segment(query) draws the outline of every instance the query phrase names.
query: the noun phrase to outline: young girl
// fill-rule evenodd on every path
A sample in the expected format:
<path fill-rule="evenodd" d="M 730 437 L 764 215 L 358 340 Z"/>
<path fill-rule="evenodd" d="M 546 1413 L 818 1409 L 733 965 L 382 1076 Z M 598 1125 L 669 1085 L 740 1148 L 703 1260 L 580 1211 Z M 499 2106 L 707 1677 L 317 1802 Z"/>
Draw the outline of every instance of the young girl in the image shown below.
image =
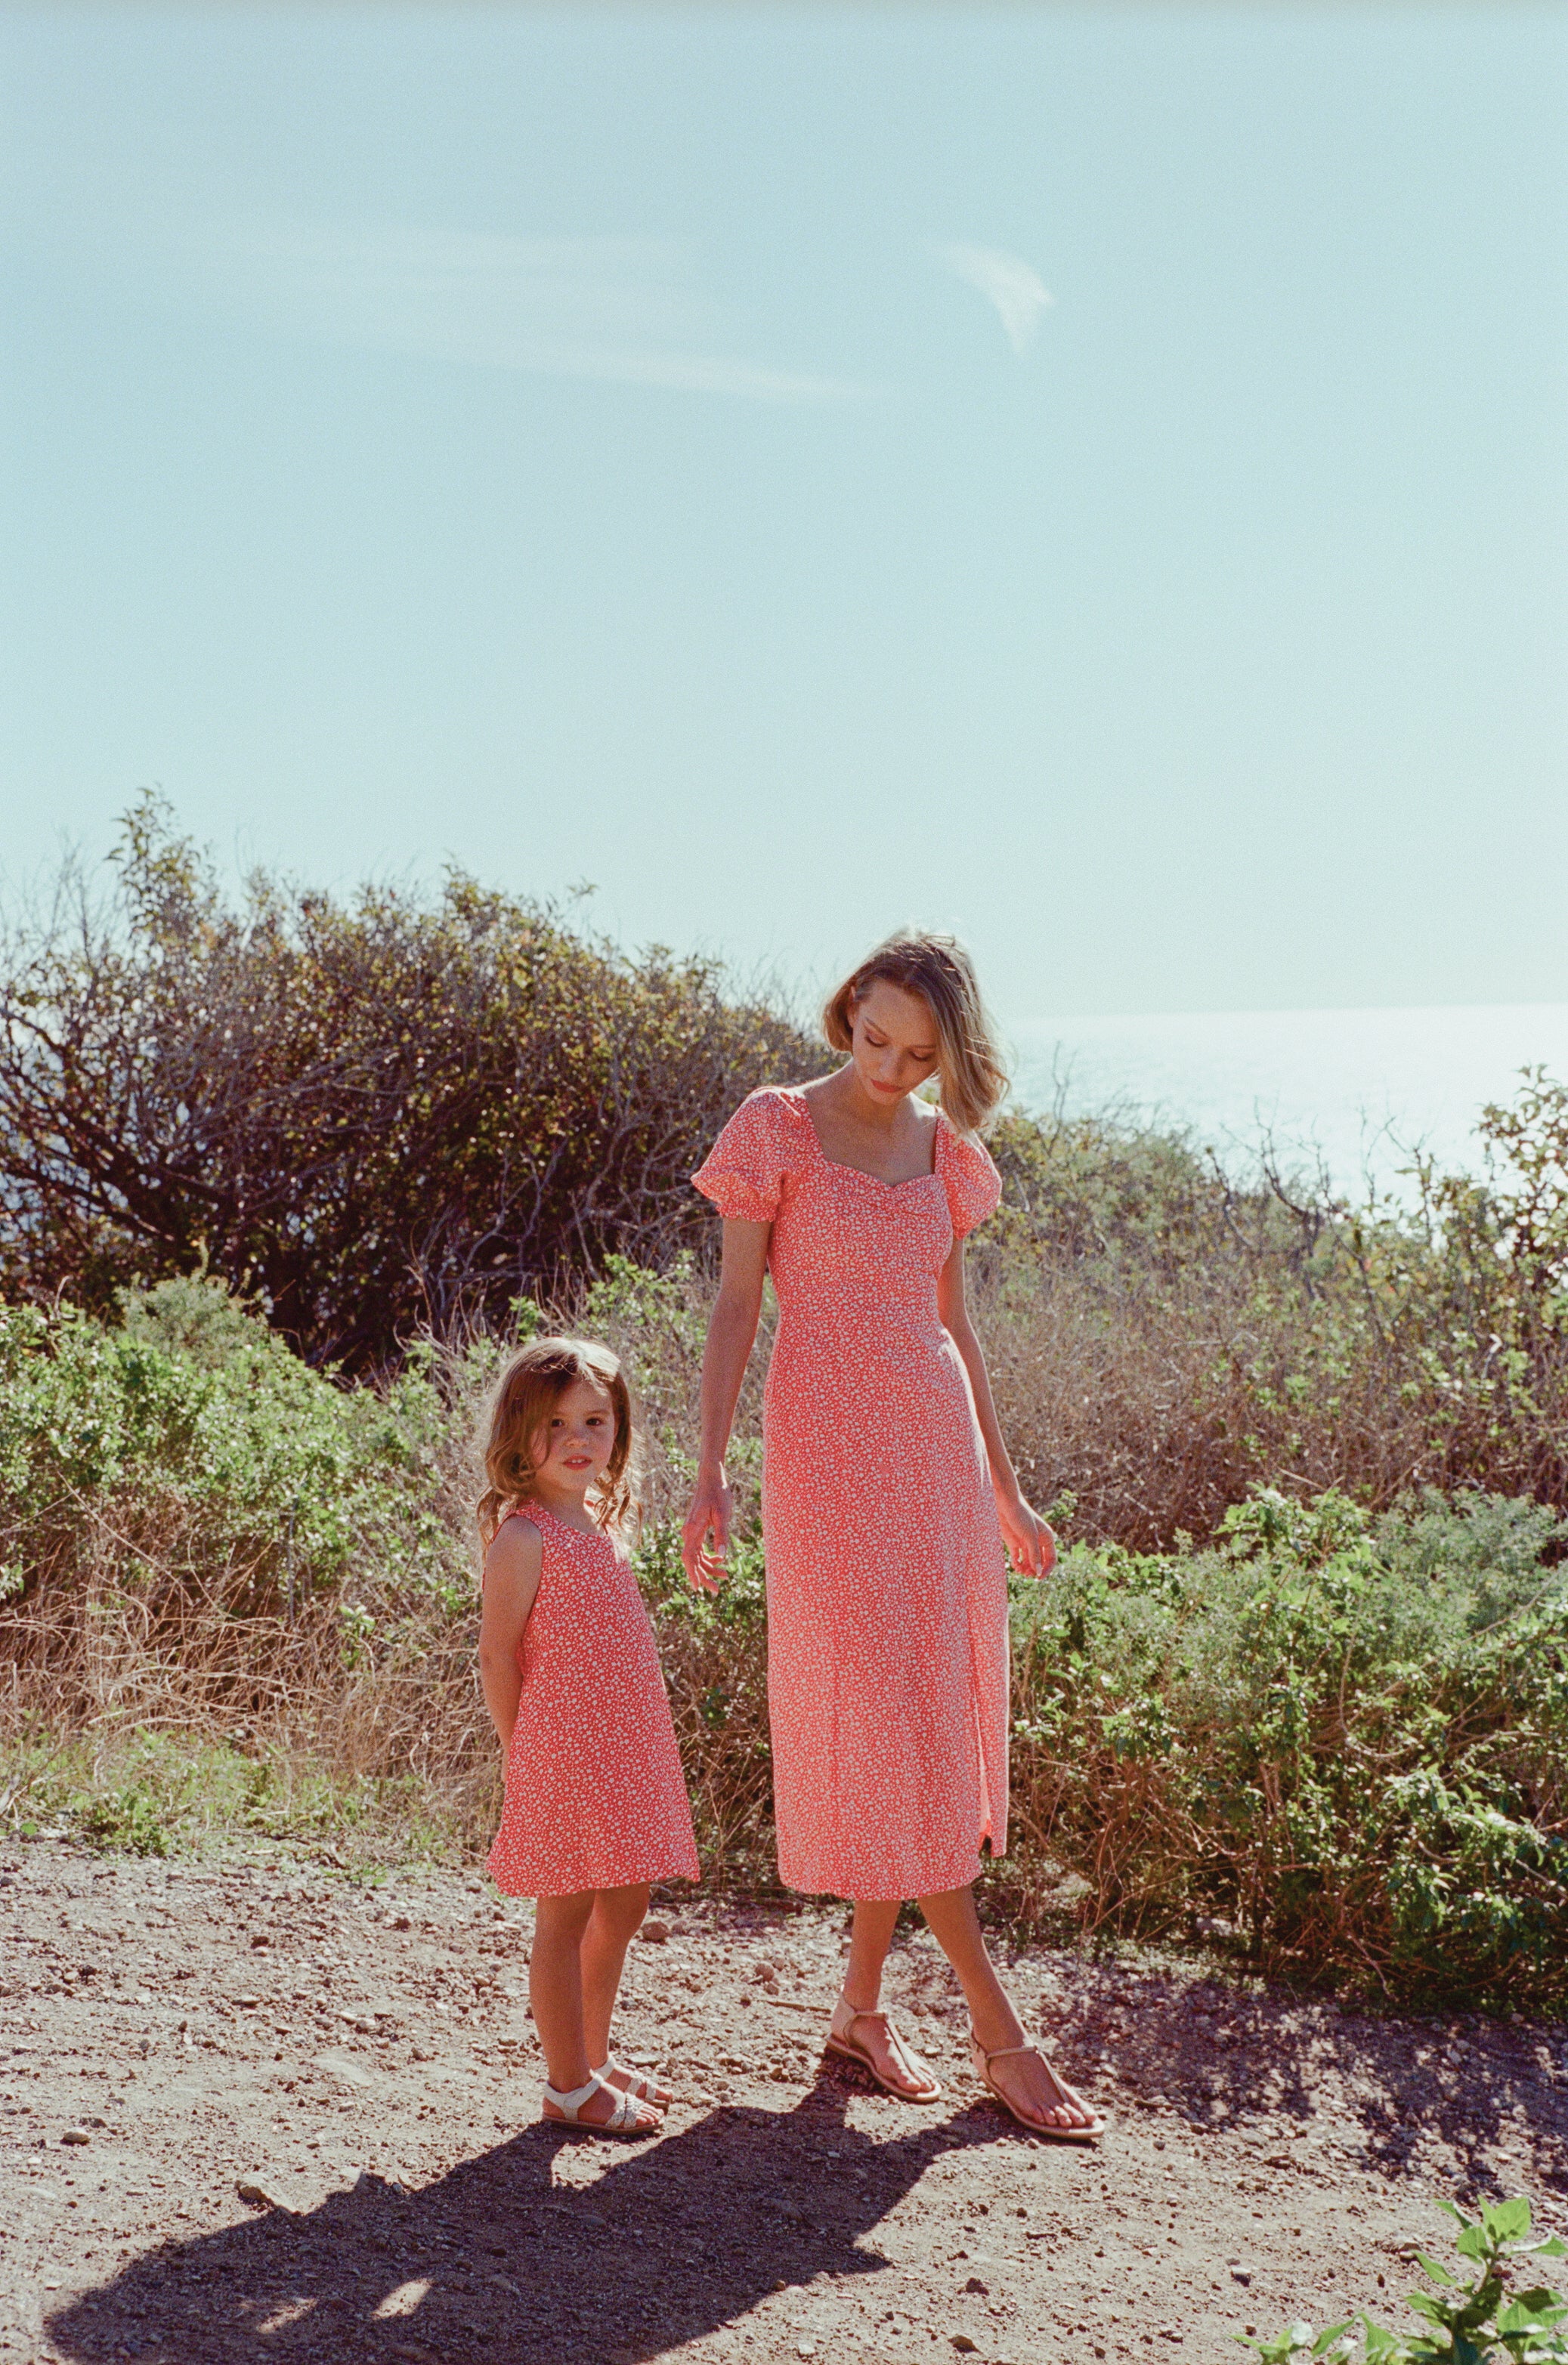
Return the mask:
<path fill-rule="evenodd" d="M 638 2137 L 656 2132 L 672 2096 L 614 2059 L 609 2034 L 627 1946 L 646 1911 L 653 1879 L 698 1875 L 691 1821 L 653 1632 L 620 1534 L 633 1505 L 631 1404 L 617 1359 L 598 1344 L 558 1337 L 534 1339 L 512 1358 L 495 1390 L 485 1462 L 489 1484 L 477 1509 L 485 1552 L 480 1658 L 485 1696 L 506 1756 L 505 1805 L 488 1868 L 502 1891 L 537 1899 L 529 1998 L 547 2067 L 543 2119 L 607 2135 Z"/>

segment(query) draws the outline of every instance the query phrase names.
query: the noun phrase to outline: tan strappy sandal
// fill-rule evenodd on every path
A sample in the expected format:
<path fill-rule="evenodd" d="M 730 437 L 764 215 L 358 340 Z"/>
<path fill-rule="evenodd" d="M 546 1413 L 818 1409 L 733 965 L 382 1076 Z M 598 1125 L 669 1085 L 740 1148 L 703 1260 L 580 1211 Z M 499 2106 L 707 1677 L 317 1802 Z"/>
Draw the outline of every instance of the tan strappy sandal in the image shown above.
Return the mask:
<path fill-rule="evenodd" d="M 1094 2143 L 1105 2130 L 1106 2121 L 1096 2112 L 1085 2126 L 1062 2126 L 1028 2118 L 1007 2095 L 991 2073 L 991 2065 L 996 2059 L 1032 2054 L 1039 2060 L 1058 2097 L 1058 2108 L 1085 2107 L 1077 2097 L 1071 2096 L 1057 2070 L 1037 2046 L 1027 2044 L 985 2051 L 970 2031 L 969 2058 L 976 2076 L 1024 2128 L 1045 2140 L 1077 2144 Z"/>
<path fill-rule="evenodd" d="M 842 1992 L 833 2013 L 825 2050 L 854 2061 L 864 2067 L 884 2090 L 902 2101 L 924 2103 L 939 2100 L 943 2090 L 926 2065 L 893 2026 L 886 2013 L 856 2012 Z M 915 2090 L 893 2083 L 863 2045 L 855 2039 L 853 2032 L 856 2023 L 866 2020 L 880 2022 L 894 2058 L 906 2068 Z"/>

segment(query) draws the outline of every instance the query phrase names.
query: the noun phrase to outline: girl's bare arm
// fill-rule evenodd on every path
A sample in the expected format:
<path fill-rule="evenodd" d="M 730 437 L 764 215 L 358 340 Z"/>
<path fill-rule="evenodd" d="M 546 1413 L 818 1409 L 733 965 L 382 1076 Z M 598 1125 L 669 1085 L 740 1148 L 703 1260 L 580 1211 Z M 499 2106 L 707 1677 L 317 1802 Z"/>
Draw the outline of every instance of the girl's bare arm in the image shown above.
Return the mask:
<path fill-rule="evenodd" d="M 989 1463 L 999 1517 L 1015 1569 L 1040 1577 L 1048 1573 L 1056 1558 L 1056 1540 L 1049 1526 L 1025 1500 L 1001 1431 L 983 1354 L 968 1311 L 965 1290 L 963 1242 L 955 1241 L 938 1281 L 939 1317 L 958 1349 L 967 1370 Z"/>
<path fill-rule="evenodd" d="M 479 1660 L 485 1698 L 504 1753 L 510 1750 L 520 1702 L 521 1680 L 519 1654 L 525 1627 L 536 1596 L 542 1572 L 542 1538 L 537 1528 L 522 1519 L 508 1519 L 489 1545 L 485 1562 Z"/>
<path fill-rule="evenodd" d="M 722 1578 L 730 1530 L 732 1502 L 723 1465 L 738 1397 L 759 1320 L 771 1225 L 767 1221 L 724 1220 L 720 1288 L 708 1329 L 701 1381 L 701 1434 L 698 1478 L 683 1532 L 683 1558 L 689 1582 L 702 1590 L 714 1591 Z"/>

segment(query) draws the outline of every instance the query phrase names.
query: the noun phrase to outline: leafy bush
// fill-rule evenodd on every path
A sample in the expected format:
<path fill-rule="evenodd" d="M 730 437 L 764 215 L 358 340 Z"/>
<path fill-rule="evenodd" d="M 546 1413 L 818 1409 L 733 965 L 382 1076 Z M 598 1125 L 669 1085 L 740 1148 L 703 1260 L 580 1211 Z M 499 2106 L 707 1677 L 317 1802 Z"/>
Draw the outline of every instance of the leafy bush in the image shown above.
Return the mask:
<path fill-rule="evenodd" d="M 413 1778 L 357 1774 L 271 1742 L 257 1745 L 136 1727 L 46 1745 L 25 1742 L 11 1748 L 6 1777 L 0 1784 L 0 1814 L 25 1835 L 66 1829 L 103 1851 L 164 1857 L 219 1838 L 256 1838 L 307 1846 L 339 1863 L 367 1866 L 388 1855 L 403 1862 L 461 1853 L 465 1833 L 440 1811 L 426 1785 Z"/>
<path fill-rule="evenodd" d="M 7 1571 L 0 1648 L 15 1664 L 30 1711 L 67 1732 L 93 1719 L 232 1723 L 287 1708 L 307 1722 L 329 1698 L 340 1714 L 344 1677 L 374 1631 L 381 1653 L 415 1650 L 472 1602 L 472 1570 L 448 1496 L 454 1449 L 450 1415 L 430 1376 L 430 1354 L 415 1358 L 384 1391 L 345 1390 L 309 1368 L 257 1317 L 209 1282 L 176 1280 L 125 1294 L 120 1322 L 107 1325 L 73 1308 L 0 1307 L 0 1561 Z"/>
<path fill-rule="evenodd" d="M 1421 1485 L 1533 1496 L 1568 1510 L 1568 1088 L 1529 1075 L 1514 1107 L 1485 1110 L 1480 1126 L 1481 1178 L 1417 1169 L 1418 1207 L 1357 1206 L 1294 1181 L 1270 1160 L 1246 1188 L 1185 1139 L 1122 1124 L 1060 1117 L 1005 1122 L 994 1144 L 1007 1187 L 1002 1216 L 977 1240 L 975 1295 L 1010 1443 L 1043 1501 L 1070 1488 L 1081 1532 L 1147 1550 L 1213 1530 L 1227 1507 L 1271 1482 L 1302 1496 L 1338 1490 L 1383 1508 Z"/>
<path fill-rule="evenodd" d="M 635 1355 L 665 1415 L 662 1473 L 676 1474 L 694 1358 L 678 1328 L 700 1324 L 717 1227 L 687 1181 L 725 1116 L 755 1084 L 812 1072 L 823 1056 L 778 1005 L 730 989 L 717 968 L 655 949 L 631 959 L 544 906 L 507 899 L 456 873 L 431 899 L 370 887 L 342 902 L 257 876 L 236 903 L 155 798 L 128 814 L 106 908 L 69 872 L 50 913 L 15 916 L 0 941 L 0 1295 L 111 1314 L 118 1289 L 209 1272 L 251 1299 L 313 1365 L 364 1378 L 393 1372 L 431 1330 L 447 1340 L 505 1325 L 520 1294 L 574 1307 L 636 1349 L 633 1302 L 656 1307 L 656 1345 Z M 1418 1209 L 1353 1205 L 1265 1159 L 1244 1182 L 1178 1134 L 1114 1121 L 1013 1115 L 994 1135 L 1005 1205 L 974 1248 L 975 1295 L 1014 1456 L 1041 1500 L 1072 1492 L 1081 1534 L 1148 1551 L 1213 1530 L 1227 1508 L 1261 1484 L 1386 1508 L 1421 1485 L 1533 1496 L 1568 1510 L 1568 1089 L 1532 1074 L 1513 1107 L 1484 1114 L 1479 1176 L 1418 1171 Z"/>
<path fill-rule="evenodd" d="M 1024 1929 L 1206 1935 L 1292 1978 L 1338 1980 L 1387 1999 L 1546 2005 L 1568 1987 L 1568 1592 L 1562 1560 L 1568 1527 L 1531 1500 L 1428 1491 L 1377 1513 L 1334 1491 L 1304 1502 L 1265 1487 L 1225 1513 L 1210 1543 L 1150 1552 L 1080 1541 L 1047 1585 L 1015 1581 L 1013 1853 L 985 1876 L 992 1908 Z M 209 1280 L 178 1280 L 128 1293 L 114 1323 L 69 1308 L 0 1308 L 0 1557 L 11 1573 L 0 1616 L 14 1800 L 44 1796 L 105 1842 L 155 1848 L 189 1821 L 170 1762 L 135 1737 L 182 1737 L 290 1774 L 297 1800 L 319 1779 L 368 1817 L 399 1811 L 482 1849 L 498 1806 L 498 1756 L 476 1680 L 475 1421 L 510 1337 L 480 1333 L 461 1351 L 420 1348 L 384 1386 L 346 1388 L 303 1363 L 262 1320 Z M 707 1283 L 690 1262 L 657 1273 L 610 1259 L 583 1309 L 586 1324 L 625 1348 L 645 1411 L 651 1512 L 636 1563 L 657 1627 L 709 1876 L 756 1889 L 773 1880 L 762 1556 L 756 1513 L 757 1371 L 749 1378 L 740 1433 L 741 1529 L 731 1581 L 715 1601 L 690 1594 L 679 1564 L 678 1520 L 693 1436 Z M 94 1733 L 94 1772 L 53 1791 L 39 1767 L 84 1732 Z M 519 1300 L 513 1335 L 542 1317 Z"/>
<path fill-rule="evenodd" d="M 209 1269 L 257 1302 L 309 1361 L 364 1372 L 387 1367 L 422 1327 L 502 1320 L 515 1295 L 582 1278 L 617 1248 L 659 1262 L 700 1226 L 688 1179 L 728 1111 L 756 1083 L 800 1070 L 807 1049 L 791 1022 L 762 1001 L 727 999 L 713 964 L 654 948 L 634 960 L 567 925 L 547 906 L 510 901 L 454 872 L 434 901 L 368 887 L 346 904 L 256 874 L 236 909 L 157 798 L 144 797 L 123 825 L 115 896 L 102 911 L 68 872 L 50 915 L 15 921 L 0 954 L 0 1288 L 41 1300 L 60 1292 L 106 1312 L 118 1287 Z"/>
<path fill-rule="evenodd" d="M 1075 1911 L 1088 1923 L 1147 1934 L 1221 1922 L 1271 1972 L 1324 1977 L 1401 1999 L 1543 2000 L 1568 1988 L 1568 1585 L 1556 1560 L 1568 1530 L 1540 1505 L 1480 1496 L 1425 1499 L 1375 1518 L 1336 1494 L 1304 1506 L 1266 1489 L 1226 1514 L 1214 1545 L 1155 1556 L 1077 1546 L 1046 1586 L 1014 1586 L 1016 1691 L 1014 1789 L 1026 1845 L 995 1879 L 1021 1913 L 1037 1911 L 1040 1858 L 1050 1857 L 1089 1884 Z"/>
<path fill-rule="evenodd" d="M 1531 2239 L 1531 2212 L 1528 2199 L 1522 2197 L 1486 2207 L 1477 2220 L 1467 2219 L 1452 2203 L 1440 2203 L 1460 2225 L 1454 2248 L 1474 2270 L 1467 2280 L 1423 2253 L 1417 2259 L 1432 2288 L 1409 2295 L 1406 2303 L 1430 2329 L 1400 2335 L 1361 2317 L 1366 2365 L 1484 2365 L 1484 2359 L 1509 2358 L 1518 2365 L 1562 2365 L 1568 2359 L 1568 2340 L 1560 2327 L 1568 2317 L 1568 2303 L 1547 2285 L 1515 2289 L 1518 2270 L 1538 2259 L 1568 2257 L 1568 2247 L 1556 2237 Z M 1356 2344 L 1347 2318 L 1318 2332 L 1305 2323 L 1295 2323 L 1270 2339 L 1238 2337 L 1268 2365 L 1305 2365 L 1307 2359 L 1343 2359 L 1352 2357 Z"/>

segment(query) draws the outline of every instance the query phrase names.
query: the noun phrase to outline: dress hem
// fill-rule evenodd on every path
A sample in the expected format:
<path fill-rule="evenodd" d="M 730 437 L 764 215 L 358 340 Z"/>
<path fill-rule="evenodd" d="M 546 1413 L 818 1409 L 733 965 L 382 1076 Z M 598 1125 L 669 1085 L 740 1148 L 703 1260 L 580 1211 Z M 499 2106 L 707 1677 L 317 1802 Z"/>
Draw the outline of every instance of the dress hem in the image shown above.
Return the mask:
<path fill-rule="evenodd" d="M 495 1887 L 504 1895 L 523 1898 L 561 1896 L 678 1879 L 696 1881 L 700 1877 L 700 1867 L 694 1858 L 678 1865 L 660 1857 L 645 1868 L 615 1866 L 608 1871 L 575 1871 L 569 1878 L 552 1878 L 544 1884 L 528 1876 L 506 1876 L 489 1862 L 486 1868 Z"/>

